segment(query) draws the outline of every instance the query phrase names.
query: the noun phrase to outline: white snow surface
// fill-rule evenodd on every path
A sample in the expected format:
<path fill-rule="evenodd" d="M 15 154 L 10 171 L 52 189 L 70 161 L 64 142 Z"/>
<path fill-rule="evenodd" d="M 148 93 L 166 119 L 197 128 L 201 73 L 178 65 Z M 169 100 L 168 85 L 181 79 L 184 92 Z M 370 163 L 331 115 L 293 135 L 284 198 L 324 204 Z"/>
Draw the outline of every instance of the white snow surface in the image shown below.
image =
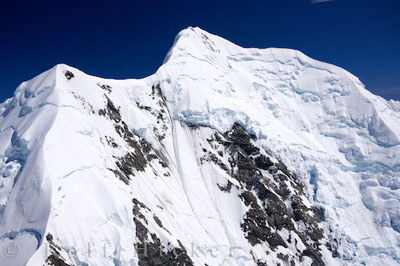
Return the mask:
<path fill-rule="evenodd" d="M 0 105 L 0 245 L 4 248 L 0 255 L 0 265 L 43 265 L 50 252 L 44 237 L 49 233 L 61 244 L 61 256 L 69 263 L 75 265 L 137 265 L 138 257 L 133 245 L 136 241 L 132 210 L 132 198 L 137 198 L 153 212 L 144 213 L 151 228 L 163 242 L 179 247 L 178 238 L 197 265 L 254 265 L 253 256 L 263 256 L 263 250 L 248 243 L 239 226 L 246 208 L 236 195 L 221 192 L 217 185 L 230 177 L 211 164 L 199 165 L 200 148 L 207 144 L 206 137 L 212 129 L 225 133 L 236 121 L 257 137 L 259 145 L 279 158 L 302 179 L 308 189 L 311 203 L 325 207 L 326 226 L 339 241 L 339 259 L 324 255 L 327 265 L 399 265 L 400 259 L 400 102 L 386 100 L 369 92 L 356 76 L 338 67 L 312 59 L 297 50 L 271 48 L 265 49 L 243 48 L 198 28 L 190 27 L 180 32 L 162 65 L 154 75 L 138 80 L 109 80 L 88 75 L 72 67 L 61 64 L 20 85 L 12 98 Z M 105 94 L 118 107 L 124 120 L 131 130 L 148 141 L 169 160 L 170 176 L 162 176 L 166 170 L 156 163 L 134 174 L 129 185 L 123 184 L 109 169 L 115 169 L 115 157 L 124 155 L 125 144 L 115 131 L 113 124 L 97 113 L 107 104 Z M 164 127 L 156 121 L 158 117 L 138 106 L 147 106 L 156 112 L 163 108 L 151 95 L 151 86 L 159 83 L 166 100 L 169 115 Z M 112 137 L 119 148 L 108 146 L 105 136 Z M 157 226 L 152 214 L 160 218 L 166 230 Z M 194 134 L 187 125 L 205 126 Z M 264 259 L 274 265 L 277 259 L 272 255 Z M 101 89 L 102 83 L 111 86 L 111 93 Z M 75 77 L 67 80 L 64 71 L 71 71 Z M 197 246 L 209 252 L 195 254 Z M 239 247 L 234 255 L 228 252 L 231 247 Z M 156 134 L 165 134 L 161 141 Z M 211 255 L 213 249 L 218 251 L 216 256 Z"/>

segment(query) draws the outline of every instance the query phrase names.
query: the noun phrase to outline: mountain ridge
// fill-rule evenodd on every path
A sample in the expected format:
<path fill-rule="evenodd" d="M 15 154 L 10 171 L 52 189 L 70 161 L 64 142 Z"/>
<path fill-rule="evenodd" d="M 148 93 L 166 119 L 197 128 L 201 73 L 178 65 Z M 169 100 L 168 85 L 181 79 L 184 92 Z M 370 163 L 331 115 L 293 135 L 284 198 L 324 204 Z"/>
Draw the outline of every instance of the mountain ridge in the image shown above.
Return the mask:
<path fill-rule="evenodd" d="M 133 245 L 148 245 L 155 258 L 182 265 L 222 265 L 260 265 L 274 263 L 312 264 L 317 265 L 395 263 L 399 261 L 399 202 L 400 142 L 399 111 L 394 104 L 368 92 L 357 78 L 341 68 L 314 60 L 295 50 L 242 48 L 198 28 L 189 28 L 180 32 L 162 64 L 155 74 L 143 79 L 111 80 L 91 76 L 64 64 L 60 64 L 19 86 L 13 98 L 1 104 L 0 147 L 3 153 L 0 172 L 3 177 L 1 185 L 2 221 L 0 227 L 2 245 L 16 244 L 22 252 L 0 256 L 2 262 L 17 265 L 57 265 L 62 262 L 72 265 L 148 265 L 157 264 Z M 195 255 L 190 251 L 192 246 L 211 249 L 218 247 L 238 248 L 239 254 Z M 103 256 L 99 250 L 91 256 L 84 252 L 88 244 L 97 247 L 110 243 L 110 253 Z M 182 254 L 177 260 L 172 251 Z M 163 250 L 161 257 L 154 255 Z"/>

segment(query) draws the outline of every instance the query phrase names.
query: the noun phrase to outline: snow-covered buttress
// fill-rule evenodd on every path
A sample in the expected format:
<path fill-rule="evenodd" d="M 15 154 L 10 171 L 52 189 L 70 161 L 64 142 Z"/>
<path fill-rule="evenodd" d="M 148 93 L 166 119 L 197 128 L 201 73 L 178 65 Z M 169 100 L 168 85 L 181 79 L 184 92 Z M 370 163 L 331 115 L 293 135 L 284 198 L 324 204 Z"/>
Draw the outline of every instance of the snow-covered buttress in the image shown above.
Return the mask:
<path fill-rule="evenodd" d="M 0 265 L 253 265 L 398 265 L 400 259 L 400 102 L 386 100 L 370 93 L 356 77 L 341 68 L 314 60 L 295 50 L 270 48 L 266 49 L 244 48 L 197 28 L 188 28 L 179 33 L 163 64 L 154 75 L 138 80 L 109 80 L 88 75 L 72 67 L 61 64 L 18 86 L 14 96 L 0 105 Z"/>

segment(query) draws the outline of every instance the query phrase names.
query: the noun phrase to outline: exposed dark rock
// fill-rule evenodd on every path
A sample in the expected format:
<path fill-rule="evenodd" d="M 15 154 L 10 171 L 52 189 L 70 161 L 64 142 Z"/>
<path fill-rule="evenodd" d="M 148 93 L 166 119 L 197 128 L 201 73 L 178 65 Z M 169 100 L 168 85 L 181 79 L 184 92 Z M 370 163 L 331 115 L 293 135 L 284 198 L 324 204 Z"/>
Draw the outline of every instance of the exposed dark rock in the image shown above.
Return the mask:
<path fill-rule="evenodd" d="M 160 219 L 155 215 L 153 215 L 153 218 L 157 224 L 160 228 L 164 228 L 162 223 Z"/>
<path fill-rule="evenodd" d="M 64 72 L 65 77 L 69 80 L 70 80 L 74 77 L 75 77 L 73 73 L 72 72 L 67 70 L 67 71 Z"/>
<path fill-rule="evenodd" d="M 317 214 L 319 220 L 321 221 L 325 221 L 325 209 L 323 207 L 319 206 L 316 206 L 312 208 L 314 213 Z"/>
<path fill-rule="evenodd" d="M 244 203 L 249 209 L 244 217 L 241 225 L 246 237 L 252 245 L 267 242 L 273 251 L 278 246 L 286 247 L 292 240 L 284 240 L 278 233 L 282 228 L 297 234 L 307 249 L 306 254 L 296 256 L 309 256 L 318 266 L 322 261 L 322 256 L 319 249 L 319 240 L 323 239 L 324 233 L 319 224 L 324 216 L 323 211 L 315 207 L 311 208 L 307 207 L 300 196 L 308 197 L 299 178 L 288 169 L 280 159 L 275 163 L 255 145 L 255 136 L 248 134 L 244 128 L 238 124 L 234 124 L 231 130 L 222 134 L 216 133 L 207 139 L 212 149 L 219 151 L 222 144 L 224 154 L 228 154 L 229 165 L 223 169 L 243 186 L 239 189 L 243 191 L 240 196 Z M 219 166 L 218 156 L 210 156 L 214 152 L 203 149 L 205 154 L 202 158 L 213 162 Z M 293 260 L 289 260 L 289 257 L 282 257 L 283 264 L 292 264 Z M 303 232 L 295 228 L 304 228 L 294 224 L 300 222 L 304 223 L 305 228 Z M 220 189 L 225 187 L 218 185 Z"/>
<path fill-rule="evenodd" d="M 273 189 L 284 201 L 289 199 L 291 192 L 286 182 L 288 179 L 285 175 L 279 174 L 275 175 L 274 176 L 274 181 L 277 183 L 270 185 L 274 188 Z"/>
<path fill-rule="evenodd" d="M 246 206 L 250 206 L 252 208 L 257 208 L 258 205 L 257 200 L 257 199 L 253 193 L 249 191 L 244 191 L 240 196 L 240 197 L 243 201 Z"/>
<path fill-rule="evenodd" d="M 50 264 L 48 265 L 61 266 L 72 266 L 69 264 L 65 263 L 65 261 L 59 257 L 57 257 L 57 255 L 52 254 L 46 259 L 46 263 Z"/>
<path fill-rule="evenodd" d="M 281 253 L 278 253 L 277 256 L 278 258 L 287 263 L 284 264 L 288 264 L 289 260 L 289 256 L 287 254 L 285 255 Z"/>
<path fill-rule="evenodd" d="M 237 171 L 232 174 L 238 181 L 245 185 L 248 190 L 252 188 L 256 180 L 262 176 L 259 170 L 256 166 L 252 159 L 248 155 L 243 153 L 237 146 L 230 146 L 230 150 L 232 155 L 229 161 L 232 169 L 237 169 Z"/>
<path fill-rule="evenodd" d="M 124 174 L 118 170 L 114 169 L 107 169 L 114 173 L 115 176 L 122 181 L 127 185 L 129 185 L 129 178 Z"/>
<path fill-rule="evenodd" d="M 125 156 L 119 159 L 124 163 L 120 163 L 120 168 L 125 168 L 124 173 L 128 174 L 133 174 L 133 168 L 139 171 L 144 171 L 147 164 L 147 160 L 146 159 L 145 154 L 149 153 L 151 149 L 151 145 L 143 139 L 137 136 L 135 137 L 128 127 L 124 121 L 119 124 L 115 125 L 116 132 L 120 135 L 133 150 L 132 152 L 128 152 Z"/>
<path fill-rule="evenodd" d="M 147 221 L 145 217 L 141 212 L 142 209 L 146 211 L 150 211 L 150 209 L 144 204 L 135 198 L 134 199 L 133 197 L 132 202 L 134 205 L 132 211 L 134 216 L 138 218 L 139 218 L 147 223 Z"/>
<path fill-rule="evenodd" d="M 166 99 L 162 92 L 161 86 L 159 83 L 152 86 L 152 91 L 150 95 L 152 99 L 157 101 L 158 108 L 152 109 L 149 110 L 154 117 L 156 117 L 158 125 L 162 125 L 159 127 L 154 127 L 153 132 L 154 130 L 154 134 L 158 137 L 159 141 L 161 141 L 166 137 L 166 133 L 169 129 L 170 124 L 171 122 L 169 116 L 169 111 L 166 103 Z M 146 106 L 142 108 L 146 109 Z"/>
<path fill-rule="evenodd" d="M 136 236 L 139 241 L 143 243 L 144 242 L 146 241 L 148 233 L 148 231 L 147 229 L 140 220 L 135 217 L 134 216 L 134 220 L 133 218 L 136 228 Z M 139 256 L 140 258 L 140 255 Z"/>
<path fill-rule="evenodd" d="M 152 111 L 152 108 L 149 106 L 145 106 L 141 104 L 138 102 L 136 102 L 137 107 L 143 110 L 150 111 L 148 112 Z"/>
<path fill-rule="evenodd" d="M 222 170 L 227 171 L 228 171 L 228 167 L 214 154 L 212 152 L 208 152 L 208 153 L 200 158 L 200 162 L 203 163 L 205 161 L 211 161 L 213 162 L 221 168 Z"/>
<path fill-rule="evenodd" d="M 129 178 L 130 175 L 135 175 L 134 170 L 140 171 L 144 171 L 147 164 L 147 160 L 144 156 L 142 152 L 140 150 L 136 150 L 135 154 L 131 152 L 128 153 L 124 156 L 119 158 L 119 159 L 116 163 L 117 167 Z"/>
<path fill-rule="evenodd" d="M 47 257 L 46 262 L 48 265 L 59 266 L 71 266 L 70 264 L 66 263 L 64 258 L 60 255 L 61 248 L 55 244 L 53 237 L 49 232 L 46 236 L 46 239 L 49 244 L 50 252 L 51 254 Z"/>
<path fill-rule="evenodd" d="M 89 113 L 90 114 L 94 114 L 95 112 L 92 104 L 91 104 L 82 96 L 73 91 L 71 93 L 76 100 L 81 104 L 83 108 L 87 110 Z"/>
<path fill-rule="evenodd" d="M 338 244 L 336 239 L 333 240 L 333 246 L 332 244 L 328 242 L 325 244 L 327 248 L 332 254 L 332 255 L 334 258 L 339 257 L 339 254 L 337 248 L 337 244 Z"/>
<path fill-rule="evenodd" d="M 107 97 L 106 96 L 107 100 L 106 113 L 107 113 L 110 119 L 117 123 L 119 123 L 121 120 L 121 116 L 119 108 L 116 108 L 112 101 Z"/>
<path fill-rule="evenodd" d="M 263 262 L 259 260 L 257 262 L 257 266 L 268 266 L 267 263 Z"/>
<path fill-rule="evenodd" d="M 109 93 L 111 93 L 112 89 L 111 91 L 112 87 L 106 84 L 97 83 L 98 86 L 102 89 L 108 92 Z"/>
<path fill-rule="evenodd" d="M 283 162 L 279 161 L 278 164 L 275 164 L 276 167 L 280 170 L 287 176 L 291 176 L 291 174 L 289 170 L 287 169 L 286 165 L 283 164 Z"/>
<path fill-rule="evenodd" d="M 101 116 L 105 116 L 106 114 L 106 110 L 104 109 L 100 109 L 98 112 L 99 115 Z"/>
<path fill-rule="evenodd" d="M 164 168 L 167 168 L 168 166 L 166 163 L 161 160 L 159 160 L 159 164 Z"/>
<path fill-rule="evenodd" d="M 114 148 L 117 148 L 118 146 L 118 144 L 116 143 L 114 138 L 110 136 L 105 136 L 105 138 L 107 142 L 107 144 Z"/>
<path fill-rule="evenodd" d="M 149 154 L 151 152 L 152 148 L 151 144 L 144 139 L 142 137 L 139 142 L 144 153 Z"/>
<path fill-rule="evenodd" d="M 156 154 L 147 154 L 146 158 L 149 162 L 153 160 L 158 158 Z"/>
<path fill-rule="evenodd" d="M 135 134 L 131 131 L 123 120 L 120 111 L 106 95 L 107 103 L 105 108 L 99 110 L 99 115 L 105 116 L 114 122 L 114 128 L 117 133 L 125 142 L 129 147 L 129 151 L 124 156 L 116 158 L 117 159 L 116 164 L 118 169 L 112 170 L 117 177 L 127 184 L 129 184 L 130 176 L 134 176 L 136 171 L 144 171 L 150 161 L 158 158 L 160 164 L 164 167 L 168 167 L 166 162 L 158 156 L 158 153 L 153 150 L 152 145 L 143 138 Z M 118 147 L 114 139 L 106 137 L 107 142 L 114 148 Z"/>
<path fill-rule="evenodd" d="M 268 221 L 270 225 L 278 230 L 285 228 L 289 230 L 294 230 L 294 226 L 291 220 L 292 215 L 291 214 L 287 208 L 284 202 L 278 198 L 275 194 L 272 193 L 271 192 L 265 200 L 265 204 L 264 209 L 268 217 Z"/>
<path fill-rule="evenodd" d="M 272 250 L 275 250 L 277 246 L 287 247 L 285 241 L 275 232 L 271 230 L 267 223 L 268 218 L 265 213 L 259 205 L 256 200 L 255 196 L 250 192 L 245 192 L 242 196 L 250 207 L 249 211 L 246 214 L 241 225 L 242 229 L 246 234 L 246 237 L 253 246 L 261 243 L 266 241 L 269 245 Z"/>
<path fill-rule="evenodd" d="M 223 186 L 219 184 L 217 184 L 217 185 L 221 191 L 229 193 L 231 192 L 232 186 L 233 184 L 228 180 L 227 184 Z"/>
<path fill-rule="evenodd" d="M 281 160 L 271 159 L 272 155 L 268 154 L 256 144 L 256 136 L 249 134 L 240 124 L 234 124 L 231 130 L 222 134 L 217 132 L 207 138 L 210 148 L 204 149 L 200 162 L 212 162 L 238 181 L 237 188 L 240 192 L 240 197 L 248 209 L 242 220 L 241 227 L 245 236 L 251 245 L 267 244 L 272 250 L 276 250 L 278 246 L 285 248 L 294 241 L 296 246 L 300 241 L 306 247 L 306 251 L 288 256 L 283 254 L 277 255 L 284 265 L 292 265 L 294 261 L 306 256 L 313 260 L 313 265 L 323 265 L 322 257 L 319 246 L 326 243 L 320 240 L 325 236 L 320 224 L 324 217 L 324 210 L 316 207 L 309 208 L 303 199 L 308 197 L 299 178 L 287 168 Z M 124 121 L 118 108 L 107 97 L 107 105 L 105 109 L 100 110 L 99 114 L 107 117 L 113 122 L 116 131 L 129 147 L 128 153 L 116 161 L 117 168 L 113 173 L 125 182 L 129 183 L 130 176 L 134 176 L 136 171 L 144 171 L 148 165 L 154 166 L 153 161 L 158 159 L 162 167 L 168 168 L 168 161 L 161 151 L 155 151 L 147 141 L 132 132 Z M 159 238 L 148 230 L 148 222 L 143 212 L 152 212 L 142 203 L 133 199 L 133 212 L 138 244 L 139 265 L 193 265 L 183 246 L 166 249 Z M 167 110 L 161 88 L 158 84 L 153 86 L 151 94 L 159 103 L 161 110 L 153 110 L 137 103 L 139 107 L 152 113 L 162 125 L 166 125 L 168 121 Z M 229 181 L 225 185 L 217 184 L 220 190 L 224 192 L 231 192 L 233 183 Z M 161 141 L 168 127 L 160 127 L 153 129 Z M 160 219 L 152 213 L 155 223 L 166 230 Z M 289 231 L 289 239 L 283 239 L 280 234 L 282 229 Z M 107 140 L 112 147 L 113 140 Z M 224 158 L 228 158 L 228 163 L 223 162 Z M 335 249 L 330 246 L 330 250 L 334 253 Z M 197 126 L 190 130 L 198 130 Z M 297 237 L 292 240 L 292 234 Z"/>
<path fill-rule="evenodd" d="M 321 254 L 317 251 L 313 250 L 309 248 L 308 248 L 304 250 L 302 254 L 302 257 L 306 256 L 312 259 L 313 261 L 311 265 L 314 266 L 322 266 L 326 264 L 323 262 Z"/>
<path fill-rule="evenodd" d="M 157 235 L 149 232 L 149 231 L 142 221 L 143 221 L 147 224 L 144 216 L 140 211 L 150 211 L 145 205 L 136 199 L 132 199 L 134 205 L 133 209 L 134 219 L 133 219 L 136 226 L 136 232 L 137 242 L 135 246 L 139 259 L 139 265 L 142 266 L 165 265 L 171 265 L 192 266 L 193 263 L 186 250 L 178 239 L 179 247 L 169 247 L 167 252 L 165 246 L 161 242 Z M 153 216 L 154 219 L 159 226 L 165 229 L 157 216 Z"/>
<path fill-rule="evenodd" d="M 259 152 L 259 148 L 258 148 L 251 143 L 252 136 L 251 136 L 245 131 L 243 127 L 238 124 L 235 123 L 232 128 L 231 130 L 224 134 L 227 139 L 231 141 L 236 145 L 237 145 L 249 155 L 254 154 L 258 154 Z"/>
<path fill-rule="evenodd" d="M 324 235 L 323 231 L 318 225 L 321 221 L 319 218 L 318 214 L 312 209 L 307 208 L 302 202 L 300 198 L 296 196 L 294 196 L 292 202 L 292 207 L 294 215 L 294 220 L 297 221 L 303 221 L 307 228 L 307 231 L 305 232 L 310 239 L 314 241 L 318 242 L 318 240 L 322 239 Z M 309 215 L 310 210 L 314 215 Z"/>
<path fill-rule="evenodd" d="M 178 247 L 174 247 L 168 251 L 164 251 L 164 247 L 159 238 L 154 234 L 150 234 L 151 241 L 146 242 L 136 245 L 137 250 L 139 259 L 139 265 L 142 266 L 168 265 L 189 266 L 193 265 L 191 258 L 187 254 L 186 249 L 182 246 Z"/>
<path fill-rule="evenodd" d="M 107 103 L 106 108 L 99 110 L 99 115 L 107 116 L 110 120 L 114 121 L 114 126 L 116 131 L 132 149 L 125 155 L 119 158 L 116 164 L 119 170 L 117 173 L 114 169 L 113 171 L 118 177 L 126 183 L 130 179 L 130 175 L 134 175 L 134 170 L 140 171 L 144 171 L 145 167 L 147 166 L 148 160 L 146 157 L 151 149 L 151 145 L 143 139 L 133 134 L 124 121 L 123 121 L 119 110 L 106 95 Z M 106 138 L 108 142 L 114 147 L 118 146 L 113 139 Z M 123 178 L 122 176 L 126 176 Z"/>
<path fill-rule="evenodd" d="M 151 97 L 152 95 L 154 100 L 156 96 L 157 97 L 161 98 L 161 99 L 165 104 L 166 100 L 166 99 L 162 92 L 161 87 L 161 86 L 158 82 L 158 84 L 152 86 L 152 88 Z"/>
<path fill-rule="evenodd" d="M 259 155 L 259 156 L 254 159 L 256 160 L 254 160 L 257 167 L 264 170 L 268 170 L 270 167 L 274 165 L 270 158 L 265 156 L 262 154 Z"/>

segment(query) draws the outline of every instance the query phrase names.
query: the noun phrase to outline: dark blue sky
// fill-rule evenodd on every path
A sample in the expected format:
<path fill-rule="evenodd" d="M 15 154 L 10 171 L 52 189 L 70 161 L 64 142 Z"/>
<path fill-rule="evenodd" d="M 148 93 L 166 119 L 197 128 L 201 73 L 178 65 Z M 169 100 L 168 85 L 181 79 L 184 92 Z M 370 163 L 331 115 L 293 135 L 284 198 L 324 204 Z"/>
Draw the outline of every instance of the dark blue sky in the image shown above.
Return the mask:
<path fill-rule="evenodd" d="M 156 71 L 173 42 L 174 37 L 180 30 L 189 26 L 198 26 L 212 33 L 219 35 L 245 47 L 283 47 L 297 49 L 316 59 L 335 64 L 348 70 L 360 78 L 366 85 L 368 89 L 387 98 L 394 98 L 400 100 L 400 0 L 341 0 L 313 3 L 308 0 L 282 0 L 268 1 L 264 0 L 228 1 L 176 1 L 172 0 L 156 1 L 91 1 L 87 0 L 49 1 L 36 1 L 0 0 L 0 100 L 10 97 L 18 84 L 37 75 L 58 63 L 65 63 L 78 68 L 88 73 L 108 78 L 138 78 L 148 76 Z"/>

